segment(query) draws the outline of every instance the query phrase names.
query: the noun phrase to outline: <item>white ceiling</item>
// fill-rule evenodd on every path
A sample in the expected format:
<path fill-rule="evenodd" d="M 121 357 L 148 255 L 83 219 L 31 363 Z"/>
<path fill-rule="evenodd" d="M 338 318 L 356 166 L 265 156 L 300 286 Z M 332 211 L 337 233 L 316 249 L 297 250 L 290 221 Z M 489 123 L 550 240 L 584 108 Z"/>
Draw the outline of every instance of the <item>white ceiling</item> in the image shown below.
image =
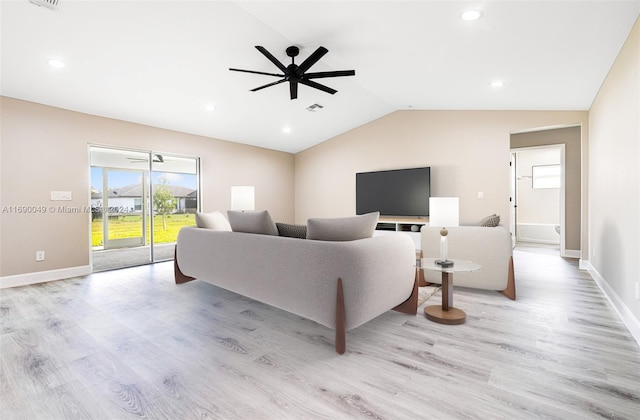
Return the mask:
<path fill-rule="evenodd" d="M 1 95 L 82 112 L 294 153 L 394 111 L 408 109 L 578 110 L 588 109 L 640 12 L 640 1 L 273 1 L 82 1 L 60 0 L 57 12 L 33 5 L 27 0 L 1 0 Z M 339 92 L 332 95 L 301 85 L 297 100 L 290 100 L 287 83 L 255 92 L 248 90 L 278 79 L 267 76 L 228 71 L 232 67 L 277 73 L 278 69 L 253 47 L 263 45 L 286 65 L 289 60 L 284 51 L 289 44 L 302 47 L 297 64 L 321 45 L 330 50 L 311 70 L 318 71 L 356 69 L 356 76 L 321 80 Z M 474 22 L 461 21 L 460 14 L 471 7 L 485 12 L 483 18 Z M 67 64 L 63 70 L 47 66 L 49 58 L 60 58 Z M 325 107 L 312 113 L 304 109 L 315 102 Z M 494 78 L 506 81 L 501 89 L 489 85 Z M 205 110 L 206 104 L 215 104 L 216 111 Z"/>

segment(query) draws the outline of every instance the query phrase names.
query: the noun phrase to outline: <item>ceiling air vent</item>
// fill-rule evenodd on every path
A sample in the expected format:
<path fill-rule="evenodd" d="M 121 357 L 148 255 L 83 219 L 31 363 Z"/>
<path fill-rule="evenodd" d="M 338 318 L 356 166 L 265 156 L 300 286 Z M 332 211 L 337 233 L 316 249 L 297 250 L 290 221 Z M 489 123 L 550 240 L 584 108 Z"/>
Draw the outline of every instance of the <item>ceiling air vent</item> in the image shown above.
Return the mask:
<path fill-rule="evenodd" d="M 41 6 L 52 10 L 56 10 L 58 9 L 59 1 L 61 0 L 29 0 L 29 2 L 38 6 Z"/>
<path fill-rule="evenodd" d="M 316 103 L 307 107 L 306 110 L 311 112 L 315 112 L 324 108 L 322 105 Z"/>

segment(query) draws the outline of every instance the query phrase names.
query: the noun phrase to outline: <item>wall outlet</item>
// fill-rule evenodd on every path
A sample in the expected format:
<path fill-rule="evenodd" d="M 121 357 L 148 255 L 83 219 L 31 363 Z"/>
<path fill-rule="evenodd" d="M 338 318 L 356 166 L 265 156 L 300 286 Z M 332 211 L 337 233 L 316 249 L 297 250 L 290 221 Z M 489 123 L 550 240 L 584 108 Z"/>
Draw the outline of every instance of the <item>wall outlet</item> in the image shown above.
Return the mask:
<path fill-rule="evenodd" d="M 36 251 L 36 261 L 44 261 L 45 259 L 45 251 Z"/>

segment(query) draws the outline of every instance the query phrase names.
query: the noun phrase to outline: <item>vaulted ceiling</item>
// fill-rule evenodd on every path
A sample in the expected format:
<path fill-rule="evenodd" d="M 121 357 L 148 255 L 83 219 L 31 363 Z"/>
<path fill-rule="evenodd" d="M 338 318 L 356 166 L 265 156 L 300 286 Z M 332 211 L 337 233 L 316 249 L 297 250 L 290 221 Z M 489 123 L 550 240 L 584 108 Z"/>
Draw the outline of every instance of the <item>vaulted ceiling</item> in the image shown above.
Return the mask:
<path fill-rule="evenodd" d="M 640 1 L 154 1 L 83 1 L 59 0 L 56 10 L 36 6 L 27 0 L 1 0 L 1 95 L 66 109 L 294 153 L 394 111 L 412 109 L 519 110 L 588 110 L 639 14 Z M 284 51 L 290 45 L 300 46 L 298 64 L 321 45 L 330 50 L 311 70 L 316 71 L 356 69 L 356 76 L 316 80 L 338 91 L 335 96 L 301 85 L 296 100 L 290 100 L 287 82 L 255 92 L 249 90 L 278 79 L 270 76 L 228 71 L 232 67 L 279 74 L 278 68 L 254 48 L 261 44 L 286 65 L 290 62 Z M 460 15 L 471 8 L 483 12 L 477 21 L 464 21 Z M 62 59 L 65 68 L 50 67 L 48 59 Z M 313 111 L 306 110 L 313 103 L 323 106 Z M 498 79 L 504 83 L 498 88 L 490 84 Z"/>

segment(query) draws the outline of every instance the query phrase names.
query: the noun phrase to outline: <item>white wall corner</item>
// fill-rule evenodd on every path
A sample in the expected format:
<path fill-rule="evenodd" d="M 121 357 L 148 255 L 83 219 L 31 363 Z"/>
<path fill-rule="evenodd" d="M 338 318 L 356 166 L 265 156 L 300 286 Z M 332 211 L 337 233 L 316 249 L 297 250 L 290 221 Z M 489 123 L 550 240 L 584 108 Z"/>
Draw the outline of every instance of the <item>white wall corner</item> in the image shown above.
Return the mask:
<path fill-rule="evenodd" d="M 589 264 L 588 272 L 602 291 L 613 307 L 619 317 L 625 325 L 637 343 L 640 345 L 640 320 L 634 316 L 634 315 L 631 311 L 619 297 L 616 293 L 594 267 Z"/>
<path fill-rule="evenodd" d="M 15 275 L 0 277 L 0 289 L 22 286 L 71 278 L 85 276 L 91 273 L 91 265 L 86 265 L 84 266 L 80 266 L 61 269 Z"/>

